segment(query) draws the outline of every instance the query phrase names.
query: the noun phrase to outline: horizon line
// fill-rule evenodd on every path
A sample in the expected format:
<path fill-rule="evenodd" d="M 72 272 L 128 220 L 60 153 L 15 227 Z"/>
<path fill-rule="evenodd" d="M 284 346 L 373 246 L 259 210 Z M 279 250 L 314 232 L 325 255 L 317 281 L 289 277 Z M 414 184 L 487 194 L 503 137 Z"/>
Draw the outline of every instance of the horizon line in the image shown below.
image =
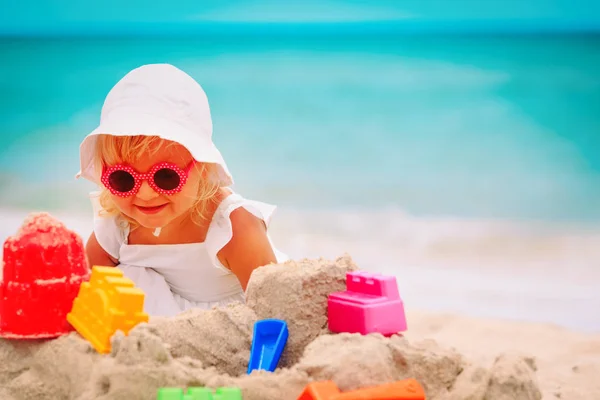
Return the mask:
<path fill-rule="evenodd" d="M 121 36 L 173 36 L 206 34 L 224 36 L 238 36 L 242 35 L 257 36 L 282 35 L 293 36 L 338 35 L 346 36 L 391 34 L 389 35 L 412 34 L 545 34 L 600 34 L 600 21 L 590 21 L 547 19 L 465 19 L 447 20 L 408 18 L 407 19 L 367 21 L 289 21 L 197 21 L 123 22 L 119 21 L 109 22 L 63 22 L 57 25 L 7 26 L 0 26 L 0 37 L 98 36 L 102 37 Z"/>

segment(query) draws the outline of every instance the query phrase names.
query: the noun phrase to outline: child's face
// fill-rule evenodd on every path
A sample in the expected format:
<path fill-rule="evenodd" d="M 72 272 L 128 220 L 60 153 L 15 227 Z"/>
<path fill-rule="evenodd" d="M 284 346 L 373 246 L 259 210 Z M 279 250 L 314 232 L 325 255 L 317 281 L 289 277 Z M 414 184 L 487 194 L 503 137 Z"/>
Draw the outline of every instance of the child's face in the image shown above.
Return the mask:
<path fill-rule="evenodd" d="M 143 182 L 138 192 L 130 197 L 110 196 L 118 209 L 124 214 L 138 222 L 142 226 L 148 228 L 164 227 L 174 220 L 188 212 L 195 203 L 199 189 L 200 180 L 199 171 L 195 168 L 191 168 L 188 178 L 181 191 L 172 195 L 164 195 L 157 192 L 151 187 L 147 181 Z M 171 162 L 184 169 L 194 160 L 187 149 L 179 144 L 173 143 L 168 146 L 163 145 L 158 152 L 150 151 L 140 157 L 138 161 L 130 165 L 139 173 L 146 173 L 156 164 L 160 162 Z"/>

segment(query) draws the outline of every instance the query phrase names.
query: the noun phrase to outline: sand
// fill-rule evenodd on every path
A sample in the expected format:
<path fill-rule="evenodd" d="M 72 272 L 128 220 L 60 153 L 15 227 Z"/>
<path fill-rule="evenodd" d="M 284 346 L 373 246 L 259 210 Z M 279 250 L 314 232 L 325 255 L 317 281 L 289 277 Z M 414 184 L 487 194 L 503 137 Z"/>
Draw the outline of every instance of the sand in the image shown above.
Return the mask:
<path fill-rule="evenodd" d="M 156 399 L 157 388 L 168 386 L 236 386 L 242 389 L 245 400 L 295 400 L 308 382 L 333 379 L 343 391 L 412 377 L 420 381 L 430 399 L 600 399 L 600 335 L 585 335 L 546 325 L 477 319 L 413 311 L 407 304 L 409 330 L 404 336 L 396 335 L 386 339 L 380 335 L 332 334 L 327 330 L 326 295 L 333 291 L 343 290 L 346 271 L 358 269 L 349 256 L 332 261 L 322 259 L 294 261 L 260 268 L 253 274 L 248 287 L 247 304 L 234 304 L 221 309 L 188 311 L 174 318 L 155 318 L 134 328 L 127 337 L 118 332 L 113 338 L 113 349 L 110 355 L 99 355 L 75 332 L 54 340 L 29 342 L 0 340 L 0 400 L 58 399 Z M 279 369 L 273 373 L 258 371 L 246 375 L 253 323 L 260 318 L 282 318 L 289 323 L 290 337 Z"/>

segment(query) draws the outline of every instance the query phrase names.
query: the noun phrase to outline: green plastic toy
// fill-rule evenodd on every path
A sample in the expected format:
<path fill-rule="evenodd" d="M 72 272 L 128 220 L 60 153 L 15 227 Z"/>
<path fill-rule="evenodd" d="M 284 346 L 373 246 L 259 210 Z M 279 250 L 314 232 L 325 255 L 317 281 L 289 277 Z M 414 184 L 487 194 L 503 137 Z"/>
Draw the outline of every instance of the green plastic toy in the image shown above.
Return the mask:
<path fill-rule="evenodd" d="M 191 387 L 187 389 L 187 392 L 180 388 L 160 388 L 158 391 L 158 395 L 157 400 L 242 400 L 242 393 L 239 388 L 231 387 L 227 387 L 217 388 L 215 392 L 208 388 Z"/>

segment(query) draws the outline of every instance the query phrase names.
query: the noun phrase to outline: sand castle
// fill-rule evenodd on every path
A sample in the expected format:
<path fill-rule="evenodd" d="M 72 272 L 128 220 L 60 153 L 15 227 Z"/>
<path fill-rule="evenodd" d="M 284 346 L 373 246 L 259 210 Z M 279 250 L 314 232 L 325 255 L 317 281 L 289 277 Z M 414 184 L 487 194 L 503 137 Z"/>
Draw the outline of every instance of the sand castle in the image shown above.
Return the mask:
<path fill-rule="evenodd" d="M 119 332 L 112 337 L 110 354 L 100 354 L 76 332 L 46 340 L 0 340 L 0 400 L 31 400 L 35 399 L 118 400 L 155 399 L 160 387 L 240 387 L 245 400 L 295 400 L 309 382 L 332 380 L 343 391 L 410 378 L 414 378 L 424 386 L 428 399 L 524 399 L 542 399 L 535 375 L 535 364 L 527 358 L 499 354 L 493 365 L 478 365 L 451 349 L 443 348 L 430 340 L 411 342 L 399 335 L 385 337 L 379 334 L 332 334 L 327 328 L 327 295 L 344 290 L 347 272 L 359 269 L 347 255 L 334 260 L 301 260 L 262 267 L 254 272 L 248 286 L 246 304 L 234 304 L 220 309 L 188 311 L 172 318 L 151 318 L 149 322 L 139 324 L 126 336 Z M 276 372 L 256 371 L 246 374 L 254 322 L 266 318 L 278 318 L 287 321 L 289 328 L 289 340 Z"/>

